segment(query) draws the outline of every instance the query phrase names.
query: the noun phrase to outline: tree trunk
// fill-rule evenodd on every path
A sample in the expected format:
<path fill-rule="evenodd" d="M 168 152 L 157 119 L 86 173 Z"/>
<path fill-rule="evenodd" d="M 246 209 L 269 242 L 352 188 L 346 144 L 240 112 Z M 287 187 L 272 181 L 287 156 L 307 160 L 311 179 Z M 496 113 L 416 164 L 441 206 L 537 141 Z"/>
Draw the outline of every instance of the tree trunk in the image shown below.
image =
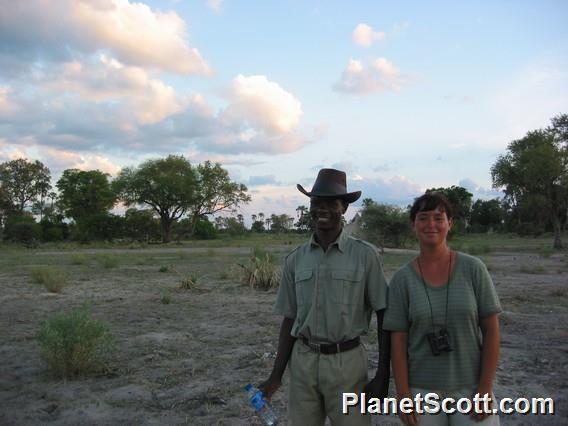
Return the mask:
<path fill-rule="evenodd" d="M 553 214 L 551 219 L 552 219 L 553 228 L 554 232 L 554 241 L 553 248 L 556 249 L 561 249 L 563 248 L 563 244 L 561 240 L 561 224 L 559 219 L 557 215 Z"/>
<path fill-rule="evenodd" d="M 167 216 L 161 216 L 162 239 L 162 243 L 167 243 L 171 240 L 170 239 L 171 219 Z"/>

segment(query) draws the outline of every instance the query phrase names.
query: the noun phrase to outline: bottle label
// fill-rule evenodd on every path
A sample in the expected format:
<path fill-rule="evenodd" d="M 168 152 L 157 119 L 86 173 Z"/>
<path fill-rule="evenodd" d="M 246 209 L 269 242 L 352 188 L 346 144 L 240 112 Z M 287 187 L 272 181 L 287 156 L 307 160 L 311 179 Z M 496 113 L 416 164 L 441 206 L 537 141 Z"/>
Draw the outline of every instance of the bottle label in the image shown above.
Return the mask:
<path fill-rule="evenodd" d="M 263 396 L 262 392 L 258 391 L 252 396 L 250 400 L 251 404 L 255 409 L 256 410 L 260 410 L 265 405 L 265 401 L 263 398 Z"/>

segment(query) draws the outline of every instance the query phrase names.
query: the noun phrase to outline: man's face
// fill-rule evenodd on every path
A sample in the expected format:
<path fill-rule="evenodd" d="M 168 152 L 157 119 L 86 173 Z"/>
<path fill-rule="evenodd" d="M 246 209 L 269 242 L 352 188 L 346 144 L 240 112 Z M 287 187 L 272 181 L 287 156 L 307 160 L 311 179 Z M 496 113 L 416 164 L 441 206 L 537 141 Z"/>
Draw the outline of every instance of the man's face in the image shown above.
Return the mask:
<path fill-rule="evenodd" d="M 341 219 L 346 210 L 346 206 L 342 200 L 338 198 L 312 197 L 310 199 L 310 214 L 314 228 L 321 230 L 332 230 L 341 226 Z"/>

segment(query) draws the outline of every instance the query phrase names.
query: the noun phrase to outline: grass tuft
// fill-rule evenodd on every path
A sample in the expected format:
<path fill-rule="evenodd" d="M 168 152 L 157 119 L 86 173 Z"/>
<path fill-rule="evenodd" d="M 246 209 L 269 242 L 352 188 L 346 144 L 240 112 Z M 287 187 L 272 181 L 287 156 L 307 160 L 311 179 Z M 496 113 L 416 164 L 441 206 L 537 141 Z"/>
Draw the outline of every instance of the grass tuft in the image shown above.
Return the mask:
<path fill-rule="evenodd" d="M 170 293 L 169 290 L 162 290 L 160 300 L 162 304 L 169 304 L 172 302 L 172 298 Z"/>
<path fill-rule="evenodd" d="M 117 267 L 119 263 L 119 260 L 117 256 L 113 256 L 104 254 L 106 255 L 98 255 L 96 256 L 96 260 L 103 268 L 107 269 L 111 269 Z"/>
<path fill-rule="evenodd" d="M 86 263 L 87 261 L 87 257 L 82 254 L 75 253 L 70 256 L 70 261 L 72 265 L 82 265 Z"/>
<path fill-rule="evenodd" d="M 247 265 L 240 265 L 243 269 L 243 274 L 242 278 L 243 282 L 253 289 L 264 290 L 268 290 L 278 287 L 280 279 L 280 274 L 275 264 L 275 257 L 272 253 L 266 252 L 255 247 L 252 251 L 251 256 Z"/>
<path fill-rule="evenodd" d="M 106 368 L 108 359 L 113 349 L 112 339 L 106 325 L 91 317 L 91 313 L 87 305 L 67 313 L 60 313 L 45 321 L 41 326 L 37 336 L 39 342 L 42 359 L 46 362 L 49 371 L 58 378 L 71 378 L 93 372 L 97 372 Z"/>
<path fill-rule="evenodd" d="M 60 269 L 52 267 L 40 267 L 32 269 L 31 274 L 33 281 L 44 286 L 49 292 L 56 293 L 60 293 L 64 287 L 66 283 L 66 279 L 65 272 Z"/>
<path fill-rule="evenodd" d="M 166 266 L 161 266 L 158 271 L 161 273 L 169 272 L 168 271 L 168 267 Z"/>

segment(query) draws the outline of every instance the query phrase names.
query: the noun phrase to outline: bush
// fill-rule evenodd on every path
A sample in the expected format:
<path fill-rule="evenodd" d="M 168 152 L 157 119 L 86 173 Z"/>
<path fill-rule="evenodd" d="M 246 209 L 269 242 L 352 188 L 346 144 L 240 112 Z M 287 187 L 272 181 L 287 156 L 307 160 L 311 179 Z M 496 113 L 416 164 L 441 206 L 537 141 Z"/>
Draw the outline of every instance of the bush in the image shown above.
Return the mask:
<path fill-rule="evenodd" d="M 5 224 L 3 232 L 3 238 L 8 241 L 29 244 L 38 241 L 41 234 L 41 227 L 36 222 L 32 216 L 28 214 L 15 214 L 8 217 Z"/>
<path fill-rule="evenodd" d="M 58 378 L 70 378 L 91 372 L 100 371 L 106 367 L 106 362 L 112 350 L 112 340 L 106 325 L 91 317 L 90 309 L 86 306 L 67 313 L 60 313 L 49 319 L 42 324 L 37 336 L 39 342 L 42 359 L 47 363 L 48 370 Z"/>
<path fill-rule="evenodd" d="M 116 268 L 115 267 L 119 265 L 119 261 L 118 257 L 109 255 L 99 255 L 95 258 L 99 264 L 106 269 Z"/>
<path fill-rule="evenodd" d="M 259 249 L 253 249 L 248 265 L 240 265 L 243 269 L 243 282 L 252 288 L 262 290 L 269 290 L 278 287 L 280 279 L 280 274 L 275 264 L 274 256 L 269 253 L 264 253 L 264 256 Z"/>
<path fill-rule="evenodd" d="M 412 234 L 412 229 L 410 225 L 409 216 L 407 211 L 397 206 L 385 204 L 378 204 L 371 200 L 366 200 L 361 215 L 361 227 L 367 240 L 381 247 L 389 246 L 394 247 L 404 247 Z"/>
<path fill-rule="evenodd" d="M 31 277 L 36 283 L 44 285 L 46 289 L 50 292 L 54 293 L 58 293 L 62 290 L 66 283 L 66 278 L 65 273 L 62 269 L 46 267 L 42 267 L 40 268 L 36 268 L 31 271 Z"/>

